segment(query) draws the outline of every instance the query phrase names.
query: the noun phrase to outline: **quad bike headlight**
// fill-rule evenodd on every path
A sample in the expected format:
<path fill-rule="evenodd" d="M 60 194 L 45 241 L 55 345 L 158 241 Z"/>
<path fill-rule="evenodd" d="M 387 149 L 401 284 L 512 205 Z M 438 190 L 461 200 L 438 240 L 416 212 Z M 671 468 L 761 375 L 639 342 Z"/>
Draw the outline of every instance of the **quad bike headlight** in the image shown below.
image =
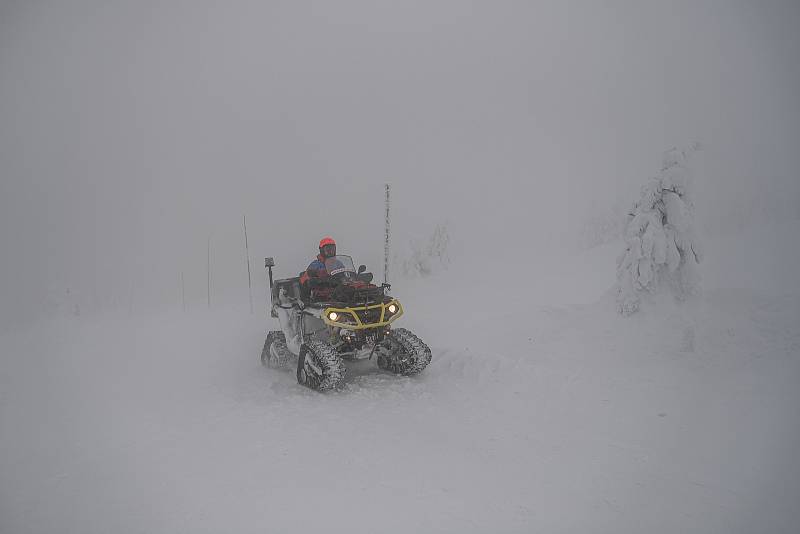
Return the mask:
<path fill-rule="evenodd" d="M 328 318 L 332 321 L 337 321 L 338 317 L 339 319 L 339 315 L 337 312 L 331 311 L 330 313 L 329 311 Z"/>
<path fill-rule="evenodd" d="M 397 312 L 398 308 L 396 304 L 392 303 L 387 308 L 389 312 L 393 314 Z"/>

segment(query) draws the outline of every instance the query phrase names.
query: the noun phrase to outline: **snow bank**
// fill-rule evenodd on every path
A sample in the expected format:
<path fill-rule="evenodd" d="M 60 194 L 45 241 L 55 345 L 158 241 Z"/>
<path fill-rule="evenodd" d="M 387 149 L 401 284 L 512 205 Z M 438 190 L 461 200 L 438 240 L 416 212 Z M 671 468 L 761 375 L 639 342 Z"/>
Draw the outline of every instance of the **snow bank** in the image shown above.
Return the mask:
<path fill-rule="evenodd" d="M 395 284 L 407 312 L 402 321 L 430 343 L 435 358 L 423 375 L 407 379 L 379 372 L 371 361 L 351 366 L 344 390 L 323 395 L 298 387 L 291 372 L 265 370 L 258 361 L 265 329 L 262 317 L 222 310 L 136 319 L 75 317 L 0 337 L 0 532 L 35 532 L 357 532 L 794 532 L 800 519 L 796 505 L 800 490 L 800 467 L 793 457 L 800 443 L 795 407 L 800 406 L 800 294 L 785 290 L 792 279 L 789 270 L 769 272 L 769 264 L 743 261 L 754 248 L 776 261 L 792 258 L 783 240 L 778 251 L 760 238 L 776 231 L 764 228 L 729 245 L 719 241 L 710 246 L 706 294 L 691 307 L 667 305 L 624 319 L 613 313 L 614 292 L 605 291 L 613 277 L 614 243 L 573 258 L 554 257 L 552 266 L 540 261 L 521 278 L 457 263 L 433 277 Z M 757 280 L 773 279 L 775 294 L 747 274 L 760 266 Z M 781 231 L 790 244 L 800 229 L 796 224 Z"/>

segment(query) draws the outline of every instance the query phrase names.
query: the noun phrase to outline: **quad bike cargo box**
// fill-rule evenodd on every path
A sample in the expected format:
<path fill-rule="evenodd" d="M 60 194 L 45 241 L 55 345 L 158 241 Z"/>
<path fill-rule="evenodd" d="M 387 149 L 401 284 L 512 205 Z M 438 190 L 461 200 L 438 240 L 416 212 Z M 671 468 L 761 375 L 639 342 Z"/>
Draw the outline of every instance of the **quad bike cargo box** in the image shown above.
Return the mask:
<path fill-rule="evenodd" d="M 279 297 L 281 289 L 283 289 L 287 297 L 294 299 L 301 299 L 301 289 L 299 276 L 290 278 L 275 280 L 271 289 L 271 299 L 273 304 L 279 302 Z M 273 305 L 271 309 L 271 317 L 275 318 L 279 317 Z"/>

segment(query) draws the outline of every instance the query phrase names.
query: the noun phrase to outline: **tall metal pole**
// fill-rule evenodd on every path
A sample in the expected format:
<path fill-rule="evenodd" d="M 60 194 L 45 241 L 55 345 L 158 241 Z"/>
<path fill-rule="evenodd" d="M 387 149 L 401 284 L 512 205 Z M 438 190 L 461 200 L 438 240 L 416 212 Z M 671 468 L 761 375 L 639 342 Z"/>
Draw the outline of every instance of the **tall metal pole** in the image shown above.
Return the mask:
<path fill-rule="evenodd" d="M 253 314 L 253 304 L 252 291 L 251 274 L 250 261 L 248 241 L 246 225 L 246 215 L 243 215 L 243 222 L 245 243 L 246 255 L 247 266 L 248 282 L 249 300 L 250 308 L 250 314 Z"/>
<path fill-rule="evenodd" d="M 385 186 L 385 232 L 384 255 L 384 283 L 389 283 L 389 268 L 390 246 L 390 184 L 386 183 Z"/>

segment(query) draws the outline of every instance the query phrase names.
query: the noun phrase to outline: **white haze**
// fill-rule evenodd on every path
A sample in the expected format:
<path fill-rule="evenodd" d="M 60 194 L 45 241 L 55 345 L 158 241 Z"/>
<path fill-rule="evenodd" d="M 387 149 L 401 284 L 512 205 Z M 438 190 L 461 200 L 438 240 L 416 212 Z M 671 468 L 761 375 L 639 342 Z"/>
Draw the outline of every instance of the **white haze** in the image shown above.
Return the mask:
<path fill-rule="evenodd" d="M 0 532 L 423 532 L 794 533 L 799 522 L 800 289 L 796 275 L 800 254 L 800 9 L 796 1 L 777 2 L 271 1 L 0 1 Z M 430 345 L 434 359 L 421 375 L 401 378 L 379 370 L 373 361 L 351 362 L 340 390 L 324 394 L 298 386 L 293 372 L 262 368 L 259 357 L 266 333 L 278 325 L 265 317 L 263 256 L 275 256 L 277 276 L 294 275 L 310 261 L 323 234 L 380 274 L 383 249 L 383 188 L 393 184 L 393 292 L 404 304 L 402 323 Z M 703 293 L 683 303 L 646 295 L 640 313 L 625 319 L 614 312 L 615 256 L 624 249 L 616 227 L 646 179 L 660 171 L 662 150 L 695 144 L 696 228 L 705 245 Z M 412 241 L 426 241 L 438 224 L 448 229 L 451 264 L 424 278 L 400 273 Z M 249 314 L 242 218 L 247 215 L 256 313 Z M 211 241 L 212 307 L 207 309 L 206 252 Z M 181 274 L 186 282 L 186 312 L 181 305 Z"/>
<path fill-rule="evenodd" d="M 572 246 L 587 216 L 614 214 L 635 198 L 640 182 L 657 171 L 662 149 L 701 141 L 705 183 L 698 188 L 716 200 L 698 211 L 716 231 L 735 219 L 765 212 L 776 218 L 797 217 L 800 122 L 799 11 L 795 3 L 673 2 L 550 3 L 528 2 L 6 2 L 0 5 L 0 216 L 2 324 L 20 323 L 45 314 L 67 291 L 89 311 L 116 308 L 145 310 L 179 305 L 181 270 L 192 307 L 206 303 L 206 243 L 211 236 L 214 293 L 236 292 L 239 303 L 246 277 L 240 219 L 247 214 L 255 277 L 261 282 L 260 257 L 275 255 L 281 274 L 295 274 L 315 253 L 315 242 L 324 234 L 335 235 L 344 250 L 380 269 L 382 250 L 382 183 L 391 182 L 395 191 L 394 241 L 399 251 L 410 239 L 427 237 L 436 223 L 449 222 L 454 249 L 512 259 L 520 251 L 540 250 L 543 259 L 554 244 Z"/>

